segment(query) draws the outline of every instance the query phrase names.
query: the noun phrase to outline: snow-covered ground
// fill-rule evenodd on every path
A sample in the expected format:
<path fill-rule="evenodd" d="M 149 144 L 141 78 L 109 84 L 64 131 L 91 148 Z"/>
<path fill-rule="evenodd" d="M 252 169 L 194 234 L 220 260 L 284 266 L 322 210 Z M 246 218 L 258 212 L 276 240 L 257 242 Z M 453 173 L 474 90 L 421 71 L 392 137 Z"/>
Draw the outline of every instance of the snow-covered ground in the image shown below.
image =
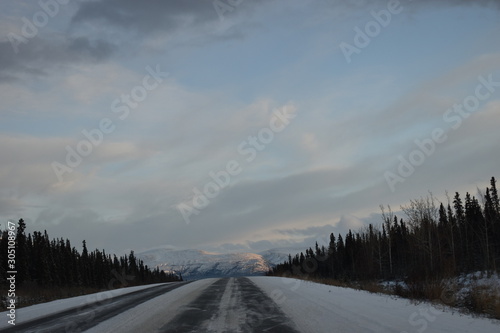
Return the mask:
<path fill-rule="evenodd" d="M 484 292 L 492 293 L 496 293 L 497 297 L 500 297 L 500 277 L 497 273 L 489 275 L 484 272 L 477 272 L 459 276 L 459 277 L 446 281 L 445 282 L 449 289 L 456 291 L 456 296 L 459 302 L 465 302 L 467 298 L 471 292 L 477 292 L 477 290 L 481 290 Z"/>
<path fill-rule="evenodd" d="M 96 293 L 75 297 L 62 299 L 30 306 L 22 308 L 16 309 L 16 323 L 25 322 L 63 311 L 78 308 L 85 305 L 97 302 L 103 302 L 110 298 L 153 287 L 161 285 L 166 283 L 161 283 L 159 284 L 153 284 L 126 288 L 114 289 Z M 0 312 L 0 318 L 6 319 L 0 321 L 0 329 L 1 329 L 13 326 L 7 323 L 7 315 L 8 311 Z"/>
<path fill-rule="evenodd" d="M 500 300 L 500 277 L 497 273 L 489 274 L 486 272 L 479 271 L 474 273 L 465 274 L 452 278 L 440 280 L 440 284 L 446 292 L 442 296 L 441 300 L 448 304 L 453 304 L 460 309 L 466 310 L 465 307 L 470 303 L 472 298 L 480 293 L 495 297 Z M 393 292 L 396 287 L 408 290 L 408 285 L 403 281 L 384 281 L 380 283 L 381 287 L 389 291 Z"/>
<path fill-rule="evenodd" d="M 293 279 L 274 277 L 252 277 L 251 279 L 263 290 L 268 293 L 287 315 L 294 320 L 301 332 L 396 332 L 400 333 L 425 332 L 472 332 L 477 333 L 500 332 L 500 321 L 493 320 L 452 313 L 452 309 L 436 308 L 430 304 L 422 303 L 417 305 L 411 304 L 409 300 L 382 295 L 378 295 L 363 291 L 324 285 Z"/>

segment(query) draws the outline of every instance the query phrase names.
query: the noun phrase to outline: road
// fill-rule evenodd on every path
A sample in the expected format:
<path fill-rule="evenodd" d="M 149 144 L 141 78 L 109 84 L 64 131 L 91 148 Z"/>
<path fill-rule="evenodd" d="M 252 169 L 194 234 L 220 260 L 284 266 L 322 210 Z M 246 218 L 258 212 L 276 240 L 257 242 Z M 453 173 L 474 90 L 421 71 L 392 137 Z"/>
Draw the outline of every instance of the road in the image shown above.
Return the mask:
<path fill-rule="evenodd" d="M 233 278 L 210 279 L 206 281 L 197 281 L 199 288 L 188 288 L 188 282 L 164 285 L 127 294 L 107 300 L 104 304 L 94 303 L 75 309 L 53 314 L 30 322 L 22 323 L 1 332 L 48 332 L 52 333 L 69 332 L 182 332 L 298 332 L 293 323 L 268 296 L 247 278 Z"/>
<path fill-rule="evenodd" d="M 163 285 L 123 295 L 109 299 L 105 301 L 87 304 L 77 308 L 49 315 L 45 317 L 25 323 L 19 323 L 6 330 L 1 330 L 0 332 L 21 332 L 28 333 L 32 332 L 43 333 L 54 333 L 81 332 L 113 317 L 155 297 L 157 297 L 177 288 L 184 286 L 187 282 Z"/>
<path fill-rule="evenodd" d="M 180 332 L 271 332 L 298 332 L 295 328 L 293 323 L 266 294 L 247 278 L 225 278 L 217 281 L 211 285 L 197 298 L 188 305 L 184 311 L 160 328 L 159 332 L 169 333 Z"/>
<path fill-rule="evenodd" d="M 404 299 L 293 279 L 261 276 L 263 277 L 208 279 L 199 280 L 191 283 L 172 283 L 149 287 L 143 290 L 129 289 L 130 293 L 109 299 L 104 302 L 81 306 L 79 298 L 69 299 L 65 306 L 72 303 L 73 309 L 61 312 L 47 310 L 50 306 L 36 308 L 39 317 L 29 322 L 22 322 L 30 310 L 19 309 L 16 326 L 0 332 L 59 332 L 116 333 L 155 332 L 160 333 L 183 332 L 230 333 L 264 332 L 343 333 L 347 332 L 388 333 L 438 332 L 461 333 L 500 333 L 500 321 L 456 313 L 456 309 L 433 303 L 423 303 L 414 304 Z"/>

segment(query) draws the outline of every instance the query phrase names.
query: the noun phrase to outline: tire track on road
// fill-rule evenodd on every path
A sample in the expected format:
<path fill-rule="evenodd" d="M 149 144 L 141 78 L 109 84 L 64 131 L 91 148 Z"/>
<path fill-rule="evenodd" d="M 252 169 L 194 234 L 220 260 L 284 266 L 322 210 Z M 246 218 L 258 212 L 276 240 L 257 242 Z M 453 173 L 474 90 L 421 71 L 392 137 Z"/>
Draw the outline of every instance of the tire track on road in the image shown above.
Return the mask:
<path fill-rule="evenodd" d="M 187 306 L 185 310 L 160 329 L 160 332 L 167 333 L 198 332 L 230 333 L 243 332 L 297 333 L 295 325 L 281 310 L 278 305 L 251 281 L 247 278 L 224 278 L 218 280 L 204 290 L 202 294 Z"/>

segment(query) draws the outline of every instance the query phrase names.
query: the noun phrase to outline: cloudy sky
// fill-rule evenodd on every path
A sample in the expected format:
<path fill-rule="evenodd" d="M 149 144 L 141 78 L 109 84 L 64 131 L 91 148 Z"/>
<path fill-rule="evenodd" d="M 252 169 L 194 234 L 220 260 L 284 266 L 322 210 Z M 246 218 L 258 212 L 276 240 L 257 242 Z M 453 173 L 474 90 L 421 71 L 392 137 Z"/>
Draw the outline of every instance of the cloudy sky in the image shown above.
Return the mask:
<path fill-rule="evenodd" d="M 68 237 L 77 247 L 84 238 L 90 247 L 118 253 L 164 246 L 231 251 L 259 251 L 280 246 L 301 246 L 323 235 L 357 229 L 370 222 L 380 223 L 379 204 L 390 205 L 395 210 L 409 201 L 431 192 L 443 199 L 445 191 L 473 192 L 484 188 L 492 176 L 500 178 L 500 7 L 498 1 L 456 1 L 198 0 L 147 1 L 127 0 L 44 0 L 40 1 L 2 1 L 0 8 L 0 223 L 25 218 L 29 231 L 46 229 L 52 237 Z"/>

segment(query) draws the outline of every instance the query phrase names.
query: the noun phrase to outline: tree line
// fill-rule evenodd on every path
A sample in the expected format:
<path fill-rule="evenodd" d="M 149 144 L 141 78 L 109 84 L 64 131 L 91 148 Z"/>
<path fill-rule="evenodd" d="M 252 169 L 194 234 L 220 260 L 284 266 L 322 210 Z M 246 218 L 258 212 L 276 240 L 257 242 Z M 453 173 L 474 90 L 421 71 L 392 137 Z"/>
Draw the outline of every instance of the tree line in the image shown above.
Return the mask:
<path fill-rule="evenodd" d="M 182 277 L 172 274 L 168 274 L 158 268 L 151 269 L 131 251 L 129 255 L 118 257 L 109 255 L 103 250 L 88 251 L 85 240 L 83 242 L 83 249 L 81 253 L 75 248 L 71 246 L 70 240 L 61 238 L 50 240 L 46 230 L 43 234 L 38 231 L 25 235 L 26 223 L 20 218 L 16 232 L 16 256 L 15 260 L 16 280 L 16 285 L 21 288 L 25 284 L 31 284 L 41 288 L 50 287 L 75 287 L 105 289 L 113 289 L 119 287 L 175 281 L 181 281 Z M 7 267 L 8 236 L 7 231 L 3 231 L 0 241 L 0 275 L 5 277 L 7 271 L 13 270 Z M 7 279 L 3 278 L 1 283 L 5 284 Z"/>
<path fill-rule="evenodd" d="M 448 204 L 438 204 L 432 195 L 412 201 L 406 206 L 400 207 L 407 217 L 399 218 L 388 208 L 382 207 L 382 222 L 380 226 L 370 225 L 354 233 L 350 230 L 344 237 L 331 233 L 328 247 L 318 245 L 294 256 L 289 255 L 288 261 L 278 265 L 270 271 L 268 275 L 295 276 L 305 276 L 343 280 L 399 279 L 409 281 L 425 281 L 455 276 L 459 274 L 477 271 L 498 271 L 500 263 L 500 206 L 495 177 L 492 177 L 485 192 L 479 192 L 479 199 L 467 193 L 463 199 L 457 191 L 452 199 L 448 198 Z"/>

